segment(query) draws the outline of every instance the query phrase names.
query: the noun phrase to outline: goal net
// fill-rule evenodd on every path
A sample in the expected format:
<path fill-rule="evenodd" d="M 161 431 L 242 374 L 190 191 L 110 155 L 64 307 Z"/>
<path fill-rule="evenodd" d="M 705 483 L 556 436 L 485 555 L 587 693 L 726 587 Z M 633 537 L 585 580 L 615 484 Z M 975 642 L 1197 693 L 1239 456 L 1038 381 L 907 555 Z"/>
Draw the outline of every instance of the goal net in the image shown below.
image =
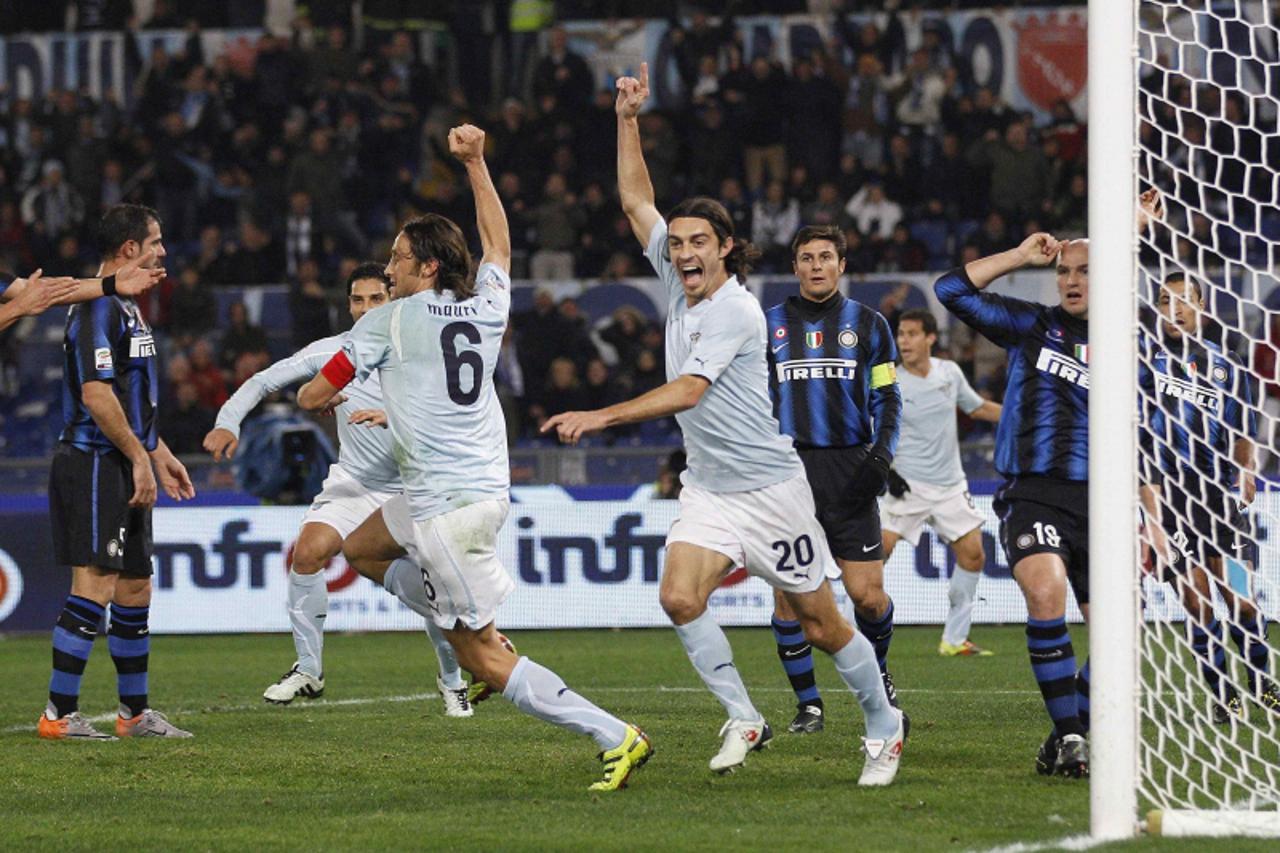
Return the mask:
<path fill-rule="evenodd" d="M 1280 608 L 1280 494 L 1266 487 L 1266 474 L 1276 474 L 1275 424 L 1280 412 L 1280 291 L 1276 282 L 1280 254 L 1280 73 L 1276 40 L 1280 6 L 1268 0 L 1139 0 L 1136 24 L 1136 189 L 1144 194 L 1134 265 L 1137 323 L 1137 479 L 1139 483 L 1141 574 L 1137 636 L 1137 808 L 1152 833 L 1280 835 L 1280 697 L 1275 686 L 1277 659 L 1269 624 Z"/>

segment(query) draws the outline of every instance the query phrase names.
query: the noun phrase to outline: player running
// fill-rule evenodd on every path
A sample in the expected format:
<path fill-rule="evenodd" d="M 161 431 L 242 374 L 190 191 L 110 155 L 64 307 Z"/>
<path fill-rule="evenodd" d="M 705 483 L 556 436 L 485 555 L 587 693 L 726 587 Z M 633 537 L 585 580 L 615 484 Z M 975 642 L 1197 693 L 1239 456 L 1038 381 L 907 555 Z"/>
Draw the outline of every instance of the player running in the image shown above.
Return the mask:
<path fill-rule="evenodd" d="M 340 452 L 320 492 L 305 516 L 293 550 L 289 572 L 288 607 L 297 659 L 291 669 L 263 692 L 264 700 L 285 706 L 297 697 L 315 698 L 323 694 L 325 683 L 322 657 L 327 601 L 324 568 L 340 553 L 343 542 L 372 512 L 401 491 L 400 475 L 392 455 L 392 443 L 386 428 L 379 378 L 375 373 L 363 382 L 350 384 L 336 410 Z M 204 439 L 203 447 L 218 461 L 235 455 L 242 420 L 268 395 L 298 381 L 310 380 L 343 346 L 345 334 L 321 339 L 248 379 L 220 409 L 214 428 Z M 446 717 L 469 717 L 472 713 L 468 691 L 451 648 L 438 627 L 428 618 L 425 625 L 439 660 L 437 688 L 443 698 Z M 348 306 L 353 322 L 390 299 L 389 279 L 378 264 L 362 264 L 348 276 Z"/>
<path fill-rule="evenodd" d="M 430 611 L 466 669 L 528 714 L 595 739 L 601 750 L 605 776 L 590 789 L 610 792 L 623 786 L 632 771 L 647 761 L 653 751 L 646 735 L 571 691 L 555 673 L 509 650 L 493 625 L 497 609 L 515 586 L 497 555 L 497 535 L 508 513 L 509 467 L 504 420 L 492 378 L 510 310 L 510 241 L 506 217 L 483 158 L 484 132 L 466 124 L 449 132 L 450 151 L 465 164 L 475 199 L 483 257 L 473 278 L 467 242 L 457 224 L 432 213 L 407 223 L 394 242 L 387 270 L 398 299 L 363 316 L 353 329 L 341 350 L 298 395 L 299 404 L 313 411 L 322 408 L 354 379 L 365 381 L 376 370 L 380 375 L 390 434 L 405 490 L 372 514 L 343 544 L 347 561 L 363 575 L 380 581 L 405 602 Z M 407 553 L 416 565 L 401 559 Z"/>
<path fill-rule="evenodd" d="M 807 226 L 799 230 L 792 242 L 793 269 L 799 280 L 799 293 L 766 311 L 770 392 L 782 432 L 792 438 L 813 494 L 817 518 L 839 571 L 830 578 L 844 581 L 858 631 L 870 639 L 889 701 L 897 707 L 896 689 L 886 663 L 893 632 L 893 604 L 883 586 L 884 553 L 877 498 L 884 490 L 897 443 L 902 403 L 896 379 L 896 355 L 889 323 L 878 312 L 839 293 L 838 285 L 845 268 L 846 241 L 836 226 Z M 823 701 L 815 683 L 811 648 L 781 589 L 775 588 L 772 627 L 782 665 L 797 695 L 798 712 L 787 731 L 809 734 L 823 729 Z"/>
<path fill-rule="evenodd" d="M 157 355 L 152 332 L 133 299 L 116 292 L 70 308 L 65 329 L 63 410 L 66 423 L 53 456 L 49 488 L 50 516 L 56 563 L 71 566 L 71 588 L 53 633 L 53 666 L 47 707 L 36 728 L 40 738 L 110 740 L 115 738 L 96 729 L 77 711 L 81 681 L 100 623 L 109 610 L 108 647 L 116 667 L 120 706 L 114 729 L 118 737 L 192 737 L 149 706 L 149 610 L 152 592 L 152 512 L 158 484 L 175 501 L 194 497 L 195 491 L 186 469 L 157 435 Z M 146 207 L 124 204 L 108 208 L 99 225 L 103 283 L 96 285 L 108 292 L 126 267 L 156 268 L 165 253 L 158 214 Z"/>
<path fill-rule="evenodd" d="M 1027 643 L 1033 671 L 1054 728 L 1037 754 L 1037 772 L 1079 778 L 1088 775 L 1087 720 L 1088 662 L 1079 674 L 1065 618 L 1068 581 L 1084 616 L 1088 617 L 1088 241 L 1060 242 L 1047 233 L 1034 233 L 1013 249 L 971 262 L 940 277 L 935 284 L 936 295 L 948 310 L 1008 352 L 1008 383 L 996 437 L 995 468 L 1006 479 L 995 499 L 1002 544 L 1028 608 Z M 1050 266 L 1055 260 L 1060 304 L 1049 306 L 983 291 L 997 278 L 1020 269 Z"/>
<path fill-rule="evenodd" d="M 889 495 L 882 500 L 884 548 L 887 560 L 901 538 L 916 548 L 923 526 L 927 523 L 952 550 L 958 563 L 948 585 L 949 608 L 938 650 L 941 656 L 989 656 L 993 653 L 976 645 L 969 638 L 977 586 L 986 560 L 981 529 L 983 518 L 973 505 L 960 456 L 955 412 L 957 408 L 976 420 L 997 423 L 1001 418 L 1002 405 L 984 399 L 969 385 L 957 363 L 931 355 L 937 340 L 937 320 L 929 310 L 911 309 L 899 317 L 897 342 L 903 368 L 897 375 L 904 404 L 899 445 L 889 483 Z"/>
<path fill-rule="evenodd" d="M 1272 712 L 1280 711 L 1280 693 L 1270 677 L 1266 620 L 1248 591 L 1256 552 L 1251 523 L 1244 513 L 1256 496 L 1255 445 L 1257 422 L 1248 376 L 1232 356 L 1200 335 L 1204 297 L 1200 282 L 1176 271 L 1161 284 L 1157 301 L 1161 318 L 1155 335 L 1144 335 L 1144 357 L 1138 369 L 1144 416 L 1141 435 L 1143 467 L 1142 497 L 1150 532 L 1164 568 L 1162 578 L 1177 587 L 1188 618 L 1192 647 L 1214 699 L 1214 722 L 1223 723 L 1244 714 L 1239 692 L 1223 678 L 1228 675 L 1222 626 L 1214 614 L 1213 591 L 1215 587 L 1231 615 L 1230 634 L 1245 662 L 1250 695 Z"/>
<path fill-rule="evenodd" d="M 707 609 L 708 598 L 734 566 L 741 566 L 783 591 L 811 643 L 830 653 L 843 680 L 857 696 L 866 717 L 865 756 L 859 785 L 888 785 L 895 777 L 909 724 L 904 714 L 889 704 L 870 643 L 841 617 L 825 577 L 838 570 L 814 512 L 813 494 L 790 438 L 780 434 L 768 393 L 765 320 L 758 301 L 741 285 L 751 258 L 751 246 L 734 240 L 732 220 L 721 203 L 695 197 L 676 206 L 665 222 L 654 204 L 654 193 L 643 157 L 637 115 L 649 93 L 647 64 L 641 64 L 641 78 L 619 78 L 617 99 L 619 192 L 624 211 L 668 293 L 665 351 L 668 383 L 636 399 L 596 411 L 563 413 L 548 420 L 542 431 L 556 430 L 561 440 L 573 444 L 585 435 L 613 426 L 675 415 L 684 434 L 688 466 L 682 477 L 679 516 L 669 532 L 660 599 L 696 671 L 728 713 L 721 750 L 709 761 L 712 771 L 728 772 L 743 764 L 748 754 L 767 745 L 772 731 L 754 706 L 735 667 L 728 639 Z"/>

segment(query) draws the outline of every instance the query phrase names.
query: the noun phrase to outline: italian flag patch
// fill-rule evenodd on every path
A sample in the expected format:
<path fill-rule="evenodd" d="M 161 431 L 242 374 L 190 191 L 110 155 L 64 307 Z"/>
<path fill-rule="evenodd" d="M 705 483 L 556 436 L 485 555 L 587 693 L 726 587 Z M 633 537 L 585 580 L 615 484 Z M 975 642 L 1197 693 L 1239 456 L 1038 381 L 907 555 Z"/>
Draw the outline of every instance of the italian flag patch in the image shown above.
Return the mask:
<path fill-rule="evenodd" d="M 1088 344 L 1076 344 L 1074 348 L 1076 360 L 1085 365 L 1088 364 Z"/>

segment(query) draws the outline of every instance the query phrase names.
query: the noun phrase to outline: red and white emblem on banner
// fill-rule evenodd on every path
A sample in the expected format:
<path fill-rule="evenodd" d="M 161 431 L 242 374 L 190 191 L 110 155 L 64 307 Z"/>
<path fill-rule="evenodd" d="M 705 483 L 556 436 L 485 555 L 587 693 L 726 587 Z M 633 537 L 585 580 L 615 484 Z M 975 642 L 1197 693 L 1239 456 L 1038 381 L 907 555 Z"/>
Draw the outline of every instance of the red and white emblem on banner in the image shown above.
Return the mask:
<path fill-rule="evenodd" d="M 1084 17 L 1076 14 L 1064 15 L 1054 13 L 1045 17 L 1031 16 L 1014 25 L 1019 34 L 1017 53 L 1019 82 L 1029 100 L 1046 111 L 1059 99 L 1072 100 L 1083 91 L 1087 81 L 1087 27 Z"/>

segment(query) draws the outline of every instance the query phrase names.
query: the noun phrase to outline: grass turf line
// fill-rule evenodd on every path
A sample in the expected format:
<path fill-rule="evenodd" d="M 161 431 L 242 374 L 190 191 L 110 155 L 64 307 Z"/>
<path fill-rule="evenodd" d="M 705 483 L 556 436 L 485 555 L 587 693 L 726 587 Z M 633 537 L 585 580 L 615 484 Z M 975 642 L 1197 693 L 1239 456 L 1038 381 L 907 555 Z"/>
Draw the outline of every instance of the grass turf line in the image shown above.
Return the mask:
<path fill-rule="evenodd" d="M 814 737 L 784 734 L 795 707 L 767 629 L 729 630 L 739 670 L 776 732 L 775 745 L 726 778 L 707 771 L 724 714 L 700 684 L 671 630 L 521 632 L 513 636 L 522 652 L 557 670 L 575 690 L 647 730 L 657 754 L 620 794 L 599 796 L 585 790 L 600 775 L 594 743 L 525 717 L 500 698 L 485 702 L 470 721 L 445 719 L 438 698 L 415 699 L 433 688 L 434 656 L 424 636 L 410 633 L 328 636 L 325 699 L 281 708 L 261 703 L 261 692 L 293 659 L 286 636 L 156 637 L 152 652 L 152 704 L 198 736 L 193 741 L 90 743 L 40 743 L 31 729 L 44 701 L 50 658 L 46 636 L 0 640 L 0 738 L 6 771 L 0 785 L 0 821 L 8 848 L 255 849 L 576 849 L 605 846 L 637 850 L 786 849 L 975 850 L 1048 842 L 1088 832 L 1086 785 L 1035 776 L 1031 761 L 1048 725 L 1026 661 L 1021 627 L 977 628 L 974 639 L 999 653 L 988 659 L 939 659 L 936 628 L 898 629 L 890 661 L 914 727 L 898 783 L 886 790 L 858 790 L 860 714 L 824 656 L 818 655 L 818 676 L 828 708 L 827 731 Z M 114 669 L 103 647 L 90 659 L 81 703 L 85 715 L 99 716 L 115 708 Z M 1086 648 L 1086 634 L 1074 629 L 1076 648 Z M 1237 839 L 1221 849 L 1249 849 Z"/>

